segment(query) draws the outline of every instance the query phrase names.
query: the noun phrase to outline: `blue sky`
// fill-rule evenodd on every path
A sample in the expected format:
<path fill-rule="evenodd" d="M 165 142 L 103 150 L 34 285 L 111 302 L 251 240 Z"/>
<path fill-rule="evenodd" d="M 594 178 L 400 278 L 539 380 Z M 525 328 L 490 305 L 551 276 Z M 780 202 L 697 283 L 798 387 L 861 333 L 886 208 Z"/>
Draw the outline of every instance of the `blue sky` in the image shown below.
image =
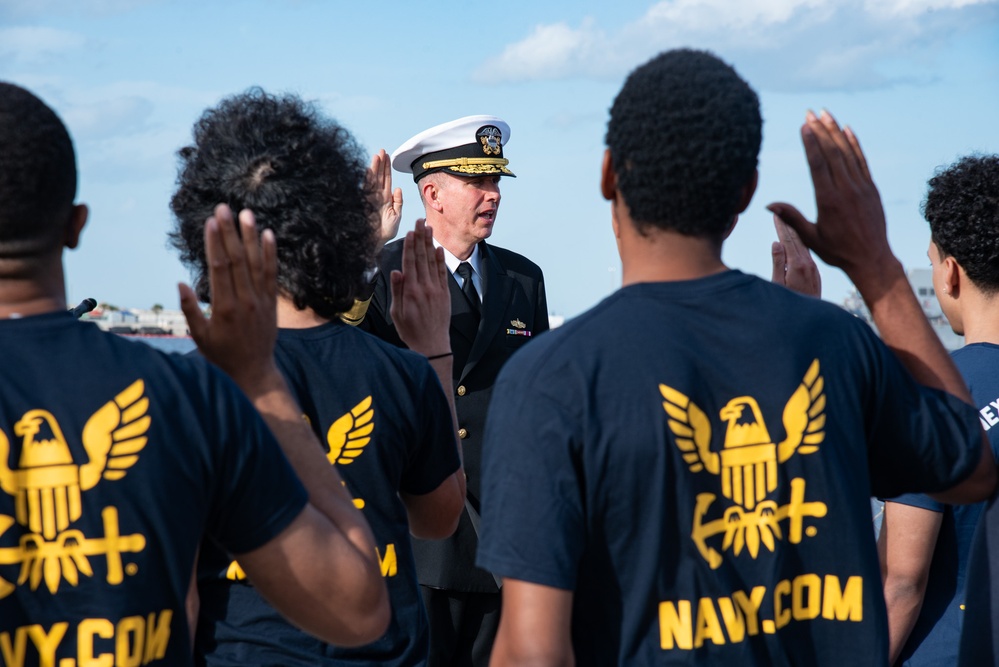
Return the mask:
<path fill-rule="evenodd" d="M 408 137 L 432 125 L 469 114 L 496 114 L 512 125 L 506 153 L 518 179 L 505 179 L 494 242 L 531 256 L 545 270 L 551 312 L 572 317 L 594 304 L 618 286 L 620 273 L 607 205 L 599 196 L 598 180 L 608 108 L 628 72 L 661 50 L 682 46 L 711 49 L 731 63 L 760 93 L 765 124 L 758 193 L 725 248 L 727 264 L 769 278 L 772 222 L 763 206 L 774 200 L 789 201 L 811 216 L 814 200 L 797 131 L 807 109 L 827 108 L 856 131 L 863 145 L 886 207 L 891 245 L 907 267 L 927 267 L 928 229 L 918 209 L 933 170 L 971 152 L 999 152 L 999 0 L 717 0 L 505 2 L 346 2 L 314 0 L 169 1 L 147 0 L 0 0 L 0 78 L 30 88 L 61 114 L 76 142 L 81 179 L 78 199 L 91 206 L 91 219 L 79 249 L 67 255 L 69 301 L 89 297 L 127 307 L 177 306 L 176 282 L 189 278 L 165 240 L 172 223 L 168 203 L 176 177 L 176 150 L 190 141 L 191 126 L 205 107 L 254 85 L 311 99 L 352 131 L 369 153 L 383 147 L 391 151 Z M 839 303 L 851 288 L 841 271 L 822 266 L 825 298 Z M 405 196 L 404 229 L 422 213 L 415 187 L 406 175 L 395 174 Z"/>

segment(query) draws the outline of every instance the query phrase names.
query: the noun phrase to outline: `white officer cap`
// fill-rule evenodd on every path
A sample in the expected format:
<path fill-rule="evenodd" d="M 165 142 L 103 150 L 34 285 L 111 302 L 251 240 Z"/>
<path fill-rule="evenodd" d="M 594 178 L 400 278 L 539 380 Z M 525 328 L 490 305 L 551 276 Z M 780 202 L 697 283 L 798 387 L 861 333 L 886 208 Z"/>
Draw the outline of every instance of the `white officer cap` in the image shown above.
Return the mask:
<path fill-rule="evenodd" d="M 430 128 L 409 139 L 393 152 L 391 158 L 393 168 L 401 172 L 414 174 L 414 182 L 431 172 L 442 171 L 459 176 L 473 177 L 487 175 L 516 176 L 507 168 L 508 160 L 503 157 L 503 145 L 509 141 L 510 129 L 508 124 L 495 116 L 476 115 L 461 118 Z"/>

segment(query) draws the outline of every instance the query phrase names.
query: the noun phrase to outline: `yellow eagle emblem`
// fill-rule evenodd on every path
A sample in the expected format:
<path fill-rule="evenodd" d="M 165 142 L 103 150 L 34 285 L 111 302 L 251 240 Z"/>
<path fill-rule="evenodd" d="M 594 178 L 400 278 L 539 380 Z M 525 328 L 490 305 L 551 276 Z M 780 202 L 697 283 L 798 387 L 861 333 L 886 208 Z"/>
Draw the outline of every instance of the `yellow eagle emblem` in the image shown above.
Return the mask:
<path fill-rule="evenodd" d="M 22 563 L 21 584 L 30 577 L 32 589 L 37 588 L 43 574 L 49 590 L 55 593 L 62 576 L 76 586 L 79 571 L 89 576 L 93 573 L 85 556 L 105 553 L 105 542 L 115 541 L 114 550 L 135 552 L 144 548 L 145 540 L 141 535 L 121 536 L 117 534 L 117 510 L 110 506 L 102 512 L 106 527 L 114 523 L 114 537 L 90 540 L 78 530 L 68 530 L 71 523 L 79 519 L 82 513 L 81 494 L 95 487 L 102 480 L 121 480 L 138 459 L 138 455 L 146 445 L 151 419 L 148 414 L 149 400 L 145 395 L 144 383 L 141 379 L 134 382 L 95 412 L 84 425 L 81 439 L 89 460 L 82 464 L 75 463 L 67 441 L 57 420 L 51 412 L 41 409 L 28 410 L 14 426 L 14 434 L 22 438 L 22 446 L 16 470 L 9 467 L 10 444 L 5 432 L 0 428 L 0 489 L 15 498 L 15 520 L 32 534 L 22 537 L 19 553 L 6 553 L 11 549 L 0 549 L 0 563 Z M 120 567 L 113 567 L 109 560 L 108 583 L 120 583 Z M 11 588 L 0 578 L 0 598 Z M 12 522 L 9 517 L 3 517 L 1 534 Z"/>
<path fill-rule="evenodd" d="M 363 451 L 370 441 L 374 426 L 373 420 L 374 412 L 372 405 L 372 398 L 370 394 L 348 412 L 334 422 L 327 431 L 327 442 L 329 446 L 327 457 L 331 464 L 339 463 L 345 465 L 352 463 Z"/>
<path fill-rule="evenodd" d="M 751 395 L 732 398 L 719 412 L 719 417 L 726 425 L 723 447 L 719 452 L 711 448 L 712 424 L 707 414 L 683 393 L 664 384 L 659 385 L 668 425 L 683 459 L 694 473 L 705 471 L 720 477 L 722 495 L 739 505 L 728 509 L 722 522 L 701 523 L 715 497 L 711 493 L 699 494 L 692 537 L 713 568 L 720 564 L 720 556 L 704 542 L 705 538 L 725 532 L 724 549 L 734 544 L 736 555 L 746 543 L 754 559 L 761 540 L 772 551 L 775 537 L 781 539 L 782 534 L 778 522 L 789 517 L 788 510 L 765 498 L 778 486 L 778 467 L 797 453 L 804 455 L 816 452 L 824 437 L 826 399 L 819 361 L 815 358 L 785 406 L 782 417 L 785 439 L 779 443 L 773 442 L 757 402 Z M 825 504 L 815 503 L 807 507 L 808 516 L 822 516 L 825 512 Z M 792 487 L 804 494 L 804 480 L 792 480 Z M 791 537 L 800 539 L 798 532 Z"/>

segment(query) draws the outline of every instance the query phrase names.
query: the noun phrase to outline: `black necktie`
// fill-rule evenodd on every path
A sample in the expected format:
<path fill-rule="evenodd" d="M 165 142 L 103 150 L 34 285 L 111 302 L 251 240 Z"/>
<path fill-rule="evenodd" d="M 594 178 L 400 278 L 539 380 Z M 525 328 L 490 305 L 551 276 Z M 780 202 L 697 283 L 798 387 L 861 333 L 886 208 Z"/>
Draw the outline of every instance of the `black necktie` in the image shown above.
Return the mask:
<path fill-rule="evenodd" d="M 472 281 L 472 277 L 473 271 L 471 265 L 467 262 L 461 262 L 457 269 L 457 273 L 463 278 L 462 291 L 470 303 L 475 313 L 478 315 L 480 314 L 480 301 L 479 296 Z"/>

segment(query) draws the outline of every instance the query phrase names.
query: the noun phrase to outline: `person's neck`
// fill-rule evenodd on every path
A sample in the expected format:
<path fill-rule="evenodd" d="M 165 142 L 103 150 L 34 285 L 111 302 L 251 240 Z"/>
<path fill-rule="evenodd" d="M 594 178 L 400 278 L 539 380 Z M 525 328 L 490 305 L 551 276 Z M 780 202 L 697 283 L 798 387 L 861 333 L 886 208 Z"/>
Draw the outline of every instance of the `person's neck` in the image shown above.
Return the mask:
<path fill-rule="evenodd" d="M 460 261 L 465 261 L 471 256 L 474 249 L 478 241 L 469 241 L 466 239 L 459 239 L 449 232 L 443 221 L 433 219 L 431 216 L 428 216 L 427 223 L 432 229 L 434 239 L 452 254 Z"/>
<path fill-rule="evenodd" d="M 977 290 L 969 290 L 965 284 L 960 295 L 961 302 L 960 306 L 966 344 L 979 343 L 986 343 L 999 344 L 999 295 L 986 296 Z"/>
<path fill-rule="evenodd" d="M 630 220 L 622 220 L 618 241 L 622 265 L 622 286 L 646 282 L 664 282 L 694 280 L 727 271 L 728 267 L 721 261 L 721 244 L 709 239 L 683 235 L 676 232 L 647 227 L 643 236 Z"/>
<path fill-rule="evenodd" d="M 296 308 L 292 300 L 286 297 L 279 295 L 277 301 L 277 324 L 279 328 L 290 329 L 302 329 L 320 326 L 329 322 L 330 320 L 319 316 L 315 311 L 310 308 L 300 309 Z"/>
<path fill-rule="evenodd" d="M 35 264 L 36 268 L 31 271 L 25 271 L 25 264 L 22 260 L 0 259 L 0 319 L 30 316 L 67 310 L 63 268 L 60 257 L 58 261 Z"/>

